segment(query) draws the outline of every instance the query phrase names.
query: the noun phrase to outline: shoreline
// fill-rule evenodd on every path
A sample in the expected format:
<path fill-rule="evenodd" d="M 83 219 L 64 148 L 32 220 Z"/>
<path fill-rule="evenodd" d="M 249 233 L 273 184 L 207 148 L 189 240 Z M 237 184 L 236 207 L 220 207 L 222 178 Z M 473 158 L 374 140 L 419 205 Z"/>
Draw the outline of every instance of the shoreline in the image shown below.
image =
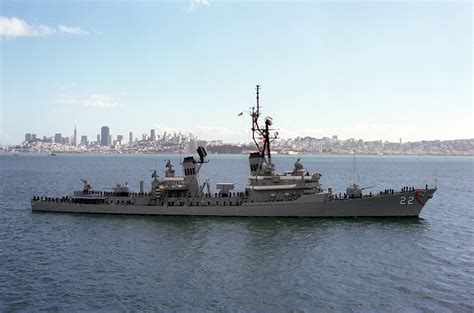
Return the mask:
<path fill-rule="evenodd" d="M 52 153 L 56 156 L 61 155 L 181 155 L 194 154 L 191 152 L 169 152 L 165 151 L 149 152 L 134 152 L 112 151 L 89 151 L 85 152 L 71 151 L 46 151 L 42 152 L 32 151 L 0 151 L 0 155 L 18 155 L 22 154 L 27 155 L 32 155 L 53 156 Z M 389 153 L 385 154 L 375 153 L 356 153 L 357 157 L 363 156 L 380 157 L 385 157 L 389 156 L 394 157 L 398 156 L 421 157 L 474 157 L 474 154 L 399 154 Z M 275 153 L 273 157 L 288 157 L 311 156 L 353 156 L 353 153 L 330 153 L 308 152 L 303 153 L 289 154 L 283 154 Z M 238 155 L 247 156 L 247 153 L 219 153 L 209 153 L 209 155 Z"/>

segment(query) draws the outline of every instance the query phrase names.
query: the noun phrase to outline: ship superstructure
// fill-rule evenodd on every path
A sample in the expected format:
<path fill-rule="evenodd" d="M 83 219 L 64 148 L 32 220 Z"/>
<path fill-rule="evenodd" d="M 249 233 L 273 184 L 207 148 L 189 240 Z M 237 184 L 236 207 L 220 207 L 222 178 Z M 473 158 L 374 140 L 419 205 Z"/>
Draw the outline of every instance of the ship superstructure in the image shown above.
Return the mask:
<path fill-rule="evenodd" d="M 249 154 L 249 177 L 245 190 L 234 192 L 234 183 L 216 183 L 217 192 L 212 193 L 210 183 L 207 179 L 201 184 L 199 177 L 201 167 L 208 162 L 206 149 L 202 146 L 197 149 L 198 159 L 193 156 L 185 157 L 181 163 L 183 172 L 181 176 L 177 175 L 171 161 L 167 160 L 164 178 L 160 179 L 155 169 L 152 175 L 151 188 L 145 193 L 143 180 L 137 193 L 130 190 L 128 184 L 118 184 L 110 191 L 94 191 L 87 180 L 83 180 L 83 190 L 76 191 L 70 196 L 57 198 L 34 196 L 32 202 L 32 211 L 97 213 L 171 215 L 242 216 L 332 217 L 367 216 L 419 216 L 423 207 L 436 191 L 436 187 L 430 189 L 427 185 L 423 188 L 403 187 L 398 191 L 387 189 L 377 194 L 363 195 L 363 189 L 354 183 L 348 187 L 344 195 L 333 195 L 331 188 L 324 189 L 320 183 L 321 173 L 310 173 L 304 169 L 300 159 L 296 160 L 292 170 L 278 174 L 271 158 L 271 143 L 278 138 L 278 133 L 272 130 L 273 121 L 271 117 L 265 117 L 261 125 L 260 86 L 256 86 L 256 106 L 252 107 L 250 113 L 252 121 L 252 136 L 257 151 Z"/>

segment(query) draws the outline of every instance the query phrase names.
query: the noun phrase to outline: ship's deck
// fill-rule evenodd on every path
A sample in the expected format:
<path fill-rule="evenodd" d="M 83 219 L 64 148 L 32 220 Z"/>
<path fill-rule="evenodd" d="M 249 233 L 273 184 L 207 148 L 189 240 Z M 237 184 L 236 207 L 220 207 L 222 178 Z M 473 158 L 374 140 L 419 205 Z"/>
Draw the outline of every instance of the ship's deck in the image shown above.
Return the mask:
<path fill-rule="evenodd" d="M 205 193 L 199 197 L 167 197 L 162 199 L 158 198 L 152 198 L 151 193 L 142 193 L 136 192 L 122 193 L 95 191 L 90 191 L 79 196 L 52 197 L 42 196 L 33 196 L 32 202 L 48 202 L 78 204 L 109 205 L 139 205 L 164 206 L 239 206 L 245 203 L 264 202 L 271 202 L 292 201 L 298 199 L 298 197 L 281 200 L 257 201 L 249 199 L 245 192 L 235 192 L 224 195 Z M 325 201 L 347 201 L 365 198 L 378 198 L 388 196 L 407 194 L 412 194 L 419 189 L 410 187 L 399 191 L 388 189 L 375 194 L 370 193 L 359 197 L 350 197 L 342 193 L 330 195 Z"/>

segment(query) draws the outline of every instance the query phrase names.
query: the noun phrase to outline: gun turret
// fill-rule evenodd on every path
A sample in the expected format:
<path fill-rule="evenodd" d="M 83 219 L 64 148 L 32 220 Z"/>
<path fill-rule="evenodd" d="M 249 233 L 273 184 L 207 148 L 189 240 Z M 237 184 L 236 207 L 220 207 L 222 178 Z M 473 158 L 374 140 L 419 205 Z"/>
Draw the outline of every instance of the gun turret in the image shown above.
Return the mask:
<path fill-rule="evenodd" d="M 84 183 L 83 190 L 84 193 L 87 193 L 92 190 L 91 184 L 85 179 L 82 179 L 80 180 Z"/>

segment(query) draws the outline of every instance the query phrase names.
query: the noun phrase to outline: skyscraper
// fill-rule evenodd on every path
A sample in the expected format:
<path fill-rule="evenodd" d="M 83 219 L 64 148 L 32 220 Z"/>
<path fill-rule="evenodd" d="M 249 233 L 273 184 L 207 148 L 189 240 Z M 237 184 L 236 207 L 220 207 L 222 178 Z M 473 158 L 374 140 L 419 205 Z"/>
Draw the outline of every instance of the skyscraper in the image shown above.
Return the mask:
<path fill-rule="evenodd" d="M 80 144 L 84 146 L 88 146 L 88 140 L 86 135 L 82 135 L 84 136 L 81 136 L 81 140 Z"/>
<path fill-rule="evenodd" d="M 131 145 L 133 142 L 133 133 L 131 132 L 129 132 L 129 144 Z"/>
<path fill-rule="evenodd" d="M 54 138 L 54 142 L 57 143 L 61 144 L 62 142 L 62 134 L 60 133 L 56 133 Z"/>
<path fill-rule="evenodd" d="M 73 139 L 72 140 L 72 144 L 73 146 L 77 146 L 77 129 L 75 124 Z"/>
<path fill-rule="evenodd" d="M 154 142 L 155 141 L 156 141 L 155 129 L 151 129 L 150 132 L 150 140 Z"/>
<path fill-rule="evenodd" d="M 100 140 L 101 138 L 100 145 L 103 146 L 109 146 L 109 127 L 105 126 L 104 125 L 101 129 L 101 133 Z"/>

